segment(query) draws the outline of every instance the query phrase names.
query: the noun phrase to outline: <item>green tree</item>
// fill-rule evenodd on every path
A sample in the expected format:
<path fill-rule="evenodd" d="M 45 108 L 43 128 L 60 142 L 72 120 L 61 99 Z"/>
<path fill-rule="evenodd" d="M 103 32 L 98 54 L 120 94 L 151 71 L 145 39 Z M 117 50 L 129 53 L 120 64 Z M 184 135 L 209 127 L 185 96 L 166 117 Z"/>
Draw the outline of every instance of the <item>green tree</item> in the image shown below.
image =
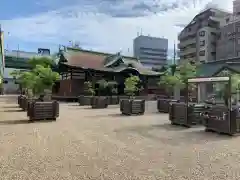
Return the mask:
<path fill-rule="evenodd" d="M 40 58 L 36 60 L 36 58 L 34 58 L 28 63 L 32 63 L 33 69 L 28 71 L 24 71 L 16 70 L 11 73 L 11 74 L 16 81 L 16 82 L 20 84 L 21 88 L 26 92 L 28 96 L 32 96 L 43 95 L 46 90 L 51 90 L 55 82 L 56 81 L 60 78 L 58 73 L 52 71 L 51 66 L 50 68 L 49 63 L 47 59 L 42 58 L 43 62 L 40 61 L 41 58 Z"/>
<path fill-rule="evenodd" d="M 138 92 L 142 89 L 139 86 L 141 82 L 140 78 L 137 76 L 131 76 L 127 78 L 126 79 L 124 83 L 125 86 L 124 91 L 126 94 L 132 97 Z"/>
<path fill-rule="evenodd" d="M 95 94 L 95 90 L 94 90 L 92 82 L 88 81 L 86 82 L 84 82 L 84 94 L 87 95 L 94 96 Z"/>
<path fill-rule="evenodd" d="M 19 83 L 21 87 L 28 97 L 32 97 L 34 94 L 33 95 L 33 90 L 37 82 L 37 78 L 34 73 L 30 71 L 26 71 L 22 72 L 19 71 L 20 73 L 15 81 Z"/>
<path fill-rule="evenodd" d="M 160 81 L 158 83 L 159 87 L 160 86 L 166 87 L 165 88 L 167 92 L 168 97 L 170 97 L 172 94 L 175 86 L 179 87 L 181 89 L 183 87 L 183 83 L 181 77 L 179 73 L 174 73 L 173 75 L 171 68 L 170 68 L 166 70 L 164 74 L 160 77 Z"/>
<path fill-rule="evenodd" d="M 53 67 L 55 64 L 54 60 L 52 59 L 54 58 L 48 57 L 35 57 L 31 58 L 28 62 L 28 65 L 29 63 L 31 67 L 34 68 L 38 65 L 42 65 L 44 67 Z"/>
<path fill-rule="evenodd" d="M 32 71 L 31 73 L 35 76 L 35 85 L 33 89 L 34 93 L 36 94 L 40 94 L 44 93 L 45 90 L 52 90 L 52 88 L 55 82 L 61 78 L 57 72 L 53 72 L 51 68 L 48 66 L 49 67 L 45 67 L 41 65 L 36 65 L 36 66 Z"/>
<path fill-rule="evenodd" d="M 198 65 L 199 64 L 195 64 L 190 62 L 186 60 L 187 61 L 182 61 L 176 68 L 176 70 L 179 74 L 181 77 L 182 82 L 186 85 L 187 84 L 187 80 L 190 78 L 196 77 L 196 69 Z"/>

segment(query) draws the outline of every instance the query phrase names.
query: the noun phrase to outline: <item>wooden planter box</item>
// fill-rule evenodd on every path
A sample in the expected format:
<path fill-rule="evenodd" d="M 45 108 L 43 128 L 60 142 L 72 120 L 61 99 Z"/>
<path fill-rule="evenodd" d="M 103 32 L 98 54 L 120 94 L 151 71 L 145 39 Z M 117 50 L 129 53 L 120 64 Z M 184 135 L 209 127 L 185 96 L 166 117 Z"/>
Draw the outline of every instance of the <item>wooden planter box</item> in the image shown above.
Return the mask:
<path fill-rule="evenodd" d="M 78 97 L 78 101 L 80 106 L 90 106 L 92 104 L 92 100 L 93 96 L 82 96 L 84 95 Z"/>
<path fill-rule="evenodd" d="M 222 133 L 230 135 L 235 135 L 233 134 L 239 133 L 239 124 L 240 126 L 239 120 L 240 122 L 238 115 L 237 117 L 238 109 L 239 108 L 233 108 L 233 110 L 228 110 L 228 108 L 223 105 L 213 105 L 209 111 L 208 114 L 208 118 L 207 116 L 204 126 L 205 124 L 206 131 L 213 131 L 218 133 Z"/>
<path fill-rule="evenodd" d="M 47 102 L 38 102 L 32 101 L 27 105 L 29 106 L 28 109 L 27 114 L 29 118 L 30 121 L 39 120 L 56 120 L 57 117 L 59 117 L 59 103 L 57 101 Z"/>
<path fill-rule="evenodd" d="M 121 114 L 128 115 L 143 115 L 145 112 L 145 100 L 128 99 L 124 99 L 120 101 L 120 111 L 123 113 Z"/>
<path fill-rule="evenodd" d="M 119 96 L 119 101 L 120 101 L 124 99 L 129 99 L 131 97 L 129 96 Z"/>
<path fill-rule="evenodd" d="M 191 118 L 192 122 L 192 124 L 201 124 L 201 126 L 204 122 L 204 118 L 203 113 L 204 115 L 207 110 L 207 106 L 206 108 L 205 104 L 195 104 L 191 106 L 193 107 L 193 109 L 192 114 L 189 114 L 188 117 Z"/>
<path fill-rule="evenodd" d="M 18 96 L 18 104 L 21 109 L 22 107 L 24 99 L 26 99 L 26 96 L 25 95 L 22 95 Z"/>
<path fill-rule="evenodd" d="M 100 109 L 107 108 L 108 106 L 108 97 L 102 96 L 96 96 L 92 97 L 92 100 L 91 105 L 93 109 Z"/>
<path fill-rule="evenodd" d="M 171 99 L 170 99 L 158 99 L 157 102 L 157 108 L 159 112 L 164 113 L 169 113 L 170 103 L 174 103 L 179 101 Z"/>
<path fill-rule="evenodd" d="M 20 95 L 18 98 L 19 107 L 22 108 L 23 108 L 24 104 L 25 106 L 25 102 L 27 98 L 27 97 L 23 95 Z"/>
<path fill-rule="evenodd" d="M 170 106 L 169 119 L 173 125 L 180 125 L 186 127 L 191 127 L 191 126 L 193 122 L 192 116 L 190 116 L 194 111 L 193 106 L 187 106 L 187 104 L 185 103 L 174 103 Z"/>
<path fill-rule="evenodd" d="M 119 104 L 119 96 L 109 96 L 108 99 L 108 104 L 111 105 L 115 105 Z"/>

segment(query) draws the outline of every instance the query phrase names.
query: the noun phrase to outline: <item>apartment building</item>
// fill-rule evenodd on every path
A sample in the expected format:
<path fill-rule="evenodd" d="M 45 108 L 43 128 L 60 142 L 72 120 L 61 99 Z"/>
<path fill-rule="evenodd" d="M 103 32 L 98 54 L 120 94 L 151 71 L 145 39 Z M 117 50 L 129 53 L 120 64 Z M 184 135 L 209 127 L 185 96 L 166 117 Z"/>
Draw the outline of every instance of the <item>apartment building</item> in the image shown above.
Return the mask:
<path fill-rule="evenodd" d="M 217 55 L 217 60 L 230 59 L 238 57 L 240 57 L 240 0 L 236 0 L 234 1 L 233 2 L 233 14 L 230 15 L 225 17 L 225 22 L 220 28 L 218 32 L 217 46 L 217 50 L 216 57 Z"/>
<path fill-rule="evenodd" d="M 178 36 L 179 44 L 178 44 L 180 60 L 187 60 L 197 62 L 205 62 L 212 61 L 216 60 L 217 38 L 217 33 L 221 25 L 225 23 L 225 17 L 231 15 L 231 13 L 218 9 L 210 8 L 196 15 L 190 23 L 182 30 Z"/>
<path fill-rule="evenodd" d="M 168 44 L 168 40 L 169 39 L 146 36 L 141 35 L 141 36 L 136 37 L 133 41 L 133 43 L 134 57 L 139 58 L 140 62 L 146 67 L 153 68 L 160 68 L 165 65 L 167 64 Z"/>

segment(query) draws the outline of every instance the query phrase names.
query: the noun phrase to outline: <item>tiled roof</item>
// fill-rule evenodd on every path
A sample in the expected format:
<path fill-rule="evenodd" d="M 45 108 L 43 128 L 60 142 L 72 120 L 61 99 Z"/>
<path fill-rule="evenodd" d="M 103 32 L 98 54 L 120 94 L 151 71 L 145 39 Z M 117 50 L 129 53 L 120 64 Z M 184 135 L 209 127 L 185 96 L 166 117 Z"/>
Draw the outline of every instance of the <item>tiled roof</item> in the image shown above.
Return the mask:
<path fill-rule="evenodd" d="M 101 68 L 104 66 L 104 60 L 106 57 L 107 56 L 93 54 L 87 53 L 81 52 L 83 53 L 72 53 L 68 56 L 67 60 L 69 65 L 78 66 L 84 68 L 88 68 L 92 69 Z"/>
<path fill-rule="evenodd" d="M 63 63 L 70 66 L 85 68 L 86 69 L 92 69 L 104 71 L 109 71 L 120 72 L 128 68 L 129 68 L 129 64 L 131 64 L 132 68 L 136 69 L 140 74 L 151 75 L 157 75 L 161 74 L 150 70 L 146 68 L 135 58 L 131 57 L 121 56 L 120 53 L 115 54 L 109 54 L 91 51 L 79 50 L 75 50 L 69 49 L 66 51 L 62 53 L 67 61 Z M 112 64 L 122 58 L 123 62 L 123 63 L 118 66 L 119 67 L 111 68 Z"/>
<path fill-rule="evenodd" d="M 205 63 L 200 65 L 197 70 L 197 75 L 201 77 L 204 77 L 213 76 L 217 73 L 222 69 L 229 69 L 233 71 L 239 72 L 240 74 L 240 63 L 236 62 L 232 62 L 228 61 L 230 62 L 222 61 L 215 61 L 217 62 Z"/>

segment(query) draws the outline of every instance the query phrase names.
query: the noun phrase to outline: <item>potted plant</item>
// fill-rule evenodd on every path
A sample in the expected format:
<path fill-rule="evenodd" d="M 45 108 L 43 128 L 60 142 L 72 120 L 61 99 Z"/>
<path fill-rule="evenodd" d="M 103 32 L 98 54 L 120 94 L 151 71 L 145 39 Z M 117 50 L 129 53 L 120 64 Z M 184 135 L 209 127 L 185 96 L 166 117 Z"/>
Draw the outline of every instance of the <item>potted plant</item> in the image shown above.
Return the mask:
<path fill-rule="evenodd" d="M 91 105 L 92 99 L 95 94 L 95 90 L 94 90 L 92 82 L 88 81 L 86 82 L 84 82 L 84 95 L 79 96 L 78 99 L 79 105 L 82 106 L 88 105 L 89 106 Z"/>
<path fill-rule="evenodd" d="M 125 99 L 121 100 L 120 107 L 120 111 L 121 109 L 122 114 L 127 115 L 131 115 L 133 114 L 140 115 L 144 114 L 145 110 L 145 100 L 138 100 L 134 98 L 134 95 L 141 89 L 139 86 L 139 85 L 141 82 L 140 78 L 137 76 L 131 76 L 127 78 L 126 77 L 125 84 L 125 88 L 124 90 L 127 95 L 130 96 L 130 99 Z"/>
<path fill-rule="evenodd" d="M 109 100 L 109 104 L 114 105 L 119 104 L 118 88 L 117 86 L 118 86 L 117 82 L 115 81 L 111 81 L 109 82 L 108 83 L 108 91 L 110 95 Z"/>
<path fill-rule="evenodd" d="M 33 89 L 36 83 L 36 79 L 37 77 L 32 73 L 34 72 L 28 71 L 13 71 L 11 74 L 19 85 L 21 86 L 22 90 L 22 96 L 21 94 L 18 98 L 20 108 L 24 109 L 22 110 L 27 110 L 27 108 L 28 100 L 33 98 Z"/>
<path fill-rule="evenodd" d="M 175 87 L 181 88 L 182 82 L 180 75 L 174 72 L 173 74 L 172 69 L 167 69 L 164 74 L 160 77 L 160 81 L 158 83 L 159 86 L 164 86 L 166 90 L 167 94 L 167 98 L 161 98 L 157 99 L 157 105 L 158 111 L 163 113 L 167 113 L 169 112 L 170 102 L 177 102 L 177 100 L 173 100 L 171 97 L 173 93 Z"/>
<path fill-rule="evenodd" d="M 33 69 L 33 73 L 36 77 L 35 79 L 35 83 L 33 89 L 34 96 L 39 100 L 42 101 L 51 101 L 52 88 L 55 82 L 60 78 L 58 73 L 57 72 L 53 72 L 51 68 L 48 66 L 49 67 L 45 67 L 42 65 L 35 65 L 37 66 Z"/>
<path fill-rule="evenodd" d="M 22 105 L 20 105 L 23 109 L 28 111 L 28 113 L 27 113 L 31 120 L 37 119 L 48 118 L 56 118 L 58 115 L 58 103 L 56 102 L 51 102 L 51 91 L 52 87 L 55 82 L 55 81 L 59 79 L 59 74 L 55 72 L 54 73 L 50 67 L 45 67 L 41 65 L 35 65 L 32 70 L 28 71 L 18 71 L 12 72 L 13 77 L 15 78 L 17 83 L 20 85 L 23 90 L 23 93 L 27 96 L 24 99 L 23 103 L 19 103 Z M 45 101 L 46 99 L 50 103 L 46 104 L 36 103 L 36 101 Z M 45 100 L 45 98 L 46 94 L 46 90 L 49 94 Z"/>
<path fill-rule="evenodd" d="M 92 100 L 92 108 L 97 109 L 103 108 L 107 108 L 108 104 L 108 97 L 106 96 L 107 92 L 108 82 L 106 80 L 102 79 L 102 80 L 97 81 L 96 85 L 95 83 L 96 88 L 97 96 L 94 96 Z"/>

